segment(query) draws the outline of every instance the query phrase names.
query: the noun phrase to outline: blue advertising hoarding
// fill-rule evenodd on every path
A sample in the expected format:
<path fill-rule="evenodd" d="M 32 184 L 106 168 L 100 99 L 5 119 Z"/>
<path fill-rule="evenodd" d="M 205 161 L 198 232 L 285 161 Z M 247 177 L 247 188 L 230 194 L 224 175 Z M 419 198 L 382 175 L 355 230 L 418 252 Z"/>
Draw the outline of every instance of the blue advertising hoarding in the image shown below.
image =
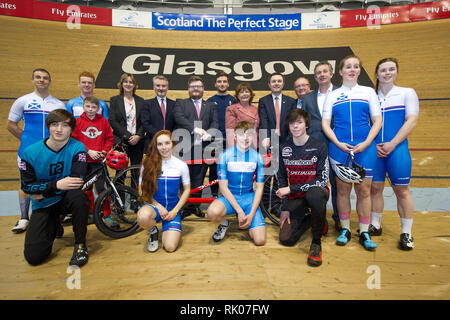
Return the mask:
<path fill-rule="evenodd" d="M 232 32 L 241 31 L 274 31 L 301 30 L 301 14 L 261 15 L 211 15 L 189 14 L 163 13 L 152 12 L 152 25 L 153 29 L 168 30 L 209 31 L 228 31 Z"/>

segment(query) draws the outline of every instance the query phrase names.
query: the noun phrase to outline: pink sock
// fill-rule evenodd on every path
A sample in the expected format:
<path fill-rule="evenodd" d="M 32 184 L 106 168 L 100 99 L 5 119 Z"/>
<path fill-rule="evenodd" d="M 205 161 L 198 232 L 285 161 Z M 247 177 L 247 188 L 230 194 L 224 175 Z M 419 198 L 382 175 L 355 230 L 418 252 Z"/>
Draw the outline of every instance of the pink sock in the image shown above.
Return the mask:
<path fill-rule="evenodd" d="M 365 217 L 358 215 L 359 221 L 360 233 L 364 232 L 368 232 L 368 228 L 370 223 L 370 216 L 366 217 Z"/>
<path fill-rule="evenodd" d="M 339 212 L 339 217 L 341 224 L 342 228 L 350 230 L 350 212 Z"/>

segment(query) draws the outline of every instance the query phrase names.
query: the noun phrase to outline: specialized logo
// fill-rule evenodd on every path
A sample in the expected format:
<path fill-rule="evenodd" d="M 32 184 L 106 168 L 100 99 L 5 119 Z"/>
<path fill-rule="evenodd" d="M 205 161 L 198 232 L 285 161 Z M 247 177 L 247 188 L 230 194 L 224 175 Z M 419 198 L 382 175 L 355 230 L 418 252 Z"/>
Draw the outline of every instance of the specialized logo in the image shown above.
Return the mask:
<path fill-rule="evenodd" d="M 299 49 L 241 50 L 228 50 L 224 49 L 214 50 L 158 48 L 111 46 L 107 54 L 96 81 L 96 88 L 116 89 L 116 83 L 123 73 L 133 74 L 140 88 L 149 90 L 153 89 L 152 78 L 156 75 L 163 75 L 168 78 L 171 90 L 187 90 L 187 80 L 194 75 L 201 76 L 204 82 L 205 90 L 214 90 L 215 76 L 217 72 L 224 71 L 230 75 L 230 88 L 235 88 L 239 82 L 249 82 L 254 90 L 269 90 L 267 85 L 269 75 L 275 72 L 281 72 L 285 78 L 285 90 L 292 90 L 292 85 L 298 77 L 305 76 L 311 83 L 315 83 L 314 76 L 314 68 L 320 61 L 325 60 L 330 62 L 334 70 L 341 59 L 349 55 L 354 54 L 350 47 L 342 47 Z M 359 77 L 359 84 L 374 87 L 372 82 L 363 68 Z M 341 77 L 337 72 L 333 78 L 334 83 L 340 83 Z"/>
<path fill-rule="evenodd" d="M 284 149 L 283 147 L 282 153 L 282 157 L 290 157 L 292 155 L 292 151 L 291 147 L 285 147 Z"/>
<path fill-rule="evenodd" d="M 94 139 L 98 137 L 102 134 L 102 131 L 100 131 L 95 127 L 92 126 L 87 128 L 86 129 L 85 131 L 81 131 L 85 136 L 91 139 Z"/>

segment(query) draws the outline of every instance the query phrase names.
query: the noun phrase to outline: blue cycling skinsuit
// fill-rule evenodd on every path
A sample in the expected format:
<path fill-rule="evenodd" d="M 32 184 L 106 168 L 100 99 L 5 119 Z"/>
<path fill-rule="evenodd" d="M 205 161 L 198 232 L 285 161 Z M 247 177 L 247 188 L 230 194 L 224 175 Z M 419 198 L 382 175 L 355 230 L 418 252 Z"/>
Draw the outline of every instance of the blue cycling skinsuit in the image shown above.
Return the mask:
<path fill-rule="evenodd" d="M 256 174 L 256 183 L 264 183 L 264 161 L 261 155 L 255 150 L 251 148 L 245 152 L 241 152 L 235 145 L 222 152 L 219 157 L 217 167 L 219 180 L 228 180 L 228 188 L 246 215 L 250 213 L 253 203 L 254 198 L 253 187 L 253 179 Z M 260 227 L 265 226 L 265 221 L 259 208 L 258 208 L 248 230 Z M 222 196 L 217 199 L 222 202 L 226 208 L 226 215 L 231 215 L 236 213 L 234 209 L 225 197 Z"/>
<path fill-rule="evenodd" d="M 419 115 L 419 102 L 418 97 L 414 89 L 394 86 L 385 97 L 380 89 L 378 93 L 382 114 L 382 127 L 375 140 L 377 144 L 379 144 L 391 141 L 396 135 L 405 122 L 407 115 Z M 377 158 L 373 180 L 379 182 L 384 182 L 387 172 L 392 186 L 407 186 L 410 184 L 411 170 L 411 156 L 408 147 L 408 140 L 404 139 L 386 158 Z"/>
<path fill-rule="evenodd" d="M 162 160 L 162 171 L 160 176 L 158 179 L 158 189 L 154 194 L 153 199 L 163 206 L 168 211 L 172 210 L 177 204 L 179 200 L 179 190 L 180 182 L 184 185 L 190 184 L 189 170 L 186 163 L 172 155 L 170 159 Z M 157 215 L 156 222 L 162 221 L 163 232 L 169 230 L 181 232 L 182 231 L 181 224 L 181 214 L 179 214 L 171 221 L 162 220 L 158 210 L 153 204 L 145 204 L 152 207 L 155 211 Z M 141 169 L 141 174 L 143 171 L 143 166 Z M 141 177 L 140 182 L 141 184 Z"/>
<path fill-rule="evenodd" d="M 357 85 L 351 88 L 343 86 L 329 93 L 325 100 L 322 118 L 331 120 L 334 115 L 335 126 L 333 130 L 336 136 L 339 141 L 354 146 L 365 141 L 371 129 L 371 117 L 380 116 L 381 112 L 378 100 L 375 92 L 372 88 L 364 86 Z M 366 169 L 366 178 L 372 179 L 377 155 L 375 142 L 373 141 L 363 152 L 355 154 L 355 161 Z M 329 142 L 329 151 L 330 161 L 334 169 L 334 164 L 345 164 L 348 154 L 337 147 L 334 143 Z"/>

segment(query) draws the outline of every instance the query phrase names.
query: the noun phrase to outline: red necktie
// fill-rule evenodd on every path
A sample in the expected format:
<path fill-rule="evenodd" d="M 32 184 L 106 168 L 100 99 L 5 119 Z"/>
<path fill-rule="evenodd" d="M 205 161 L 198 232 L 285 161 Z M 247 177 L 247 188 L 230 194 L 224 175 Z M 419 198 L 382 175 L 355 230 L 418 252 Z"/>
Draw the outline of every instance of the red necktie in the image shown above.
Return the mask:
<path fill-rule="evenodd" d="M 164 99 L 162 99 L 161 102 L 161 109 L 163 117 L 164 123 L 163 129 L 164 128 L 165 130 L 165 116 L 166 118 L 165 108 Z"/>

